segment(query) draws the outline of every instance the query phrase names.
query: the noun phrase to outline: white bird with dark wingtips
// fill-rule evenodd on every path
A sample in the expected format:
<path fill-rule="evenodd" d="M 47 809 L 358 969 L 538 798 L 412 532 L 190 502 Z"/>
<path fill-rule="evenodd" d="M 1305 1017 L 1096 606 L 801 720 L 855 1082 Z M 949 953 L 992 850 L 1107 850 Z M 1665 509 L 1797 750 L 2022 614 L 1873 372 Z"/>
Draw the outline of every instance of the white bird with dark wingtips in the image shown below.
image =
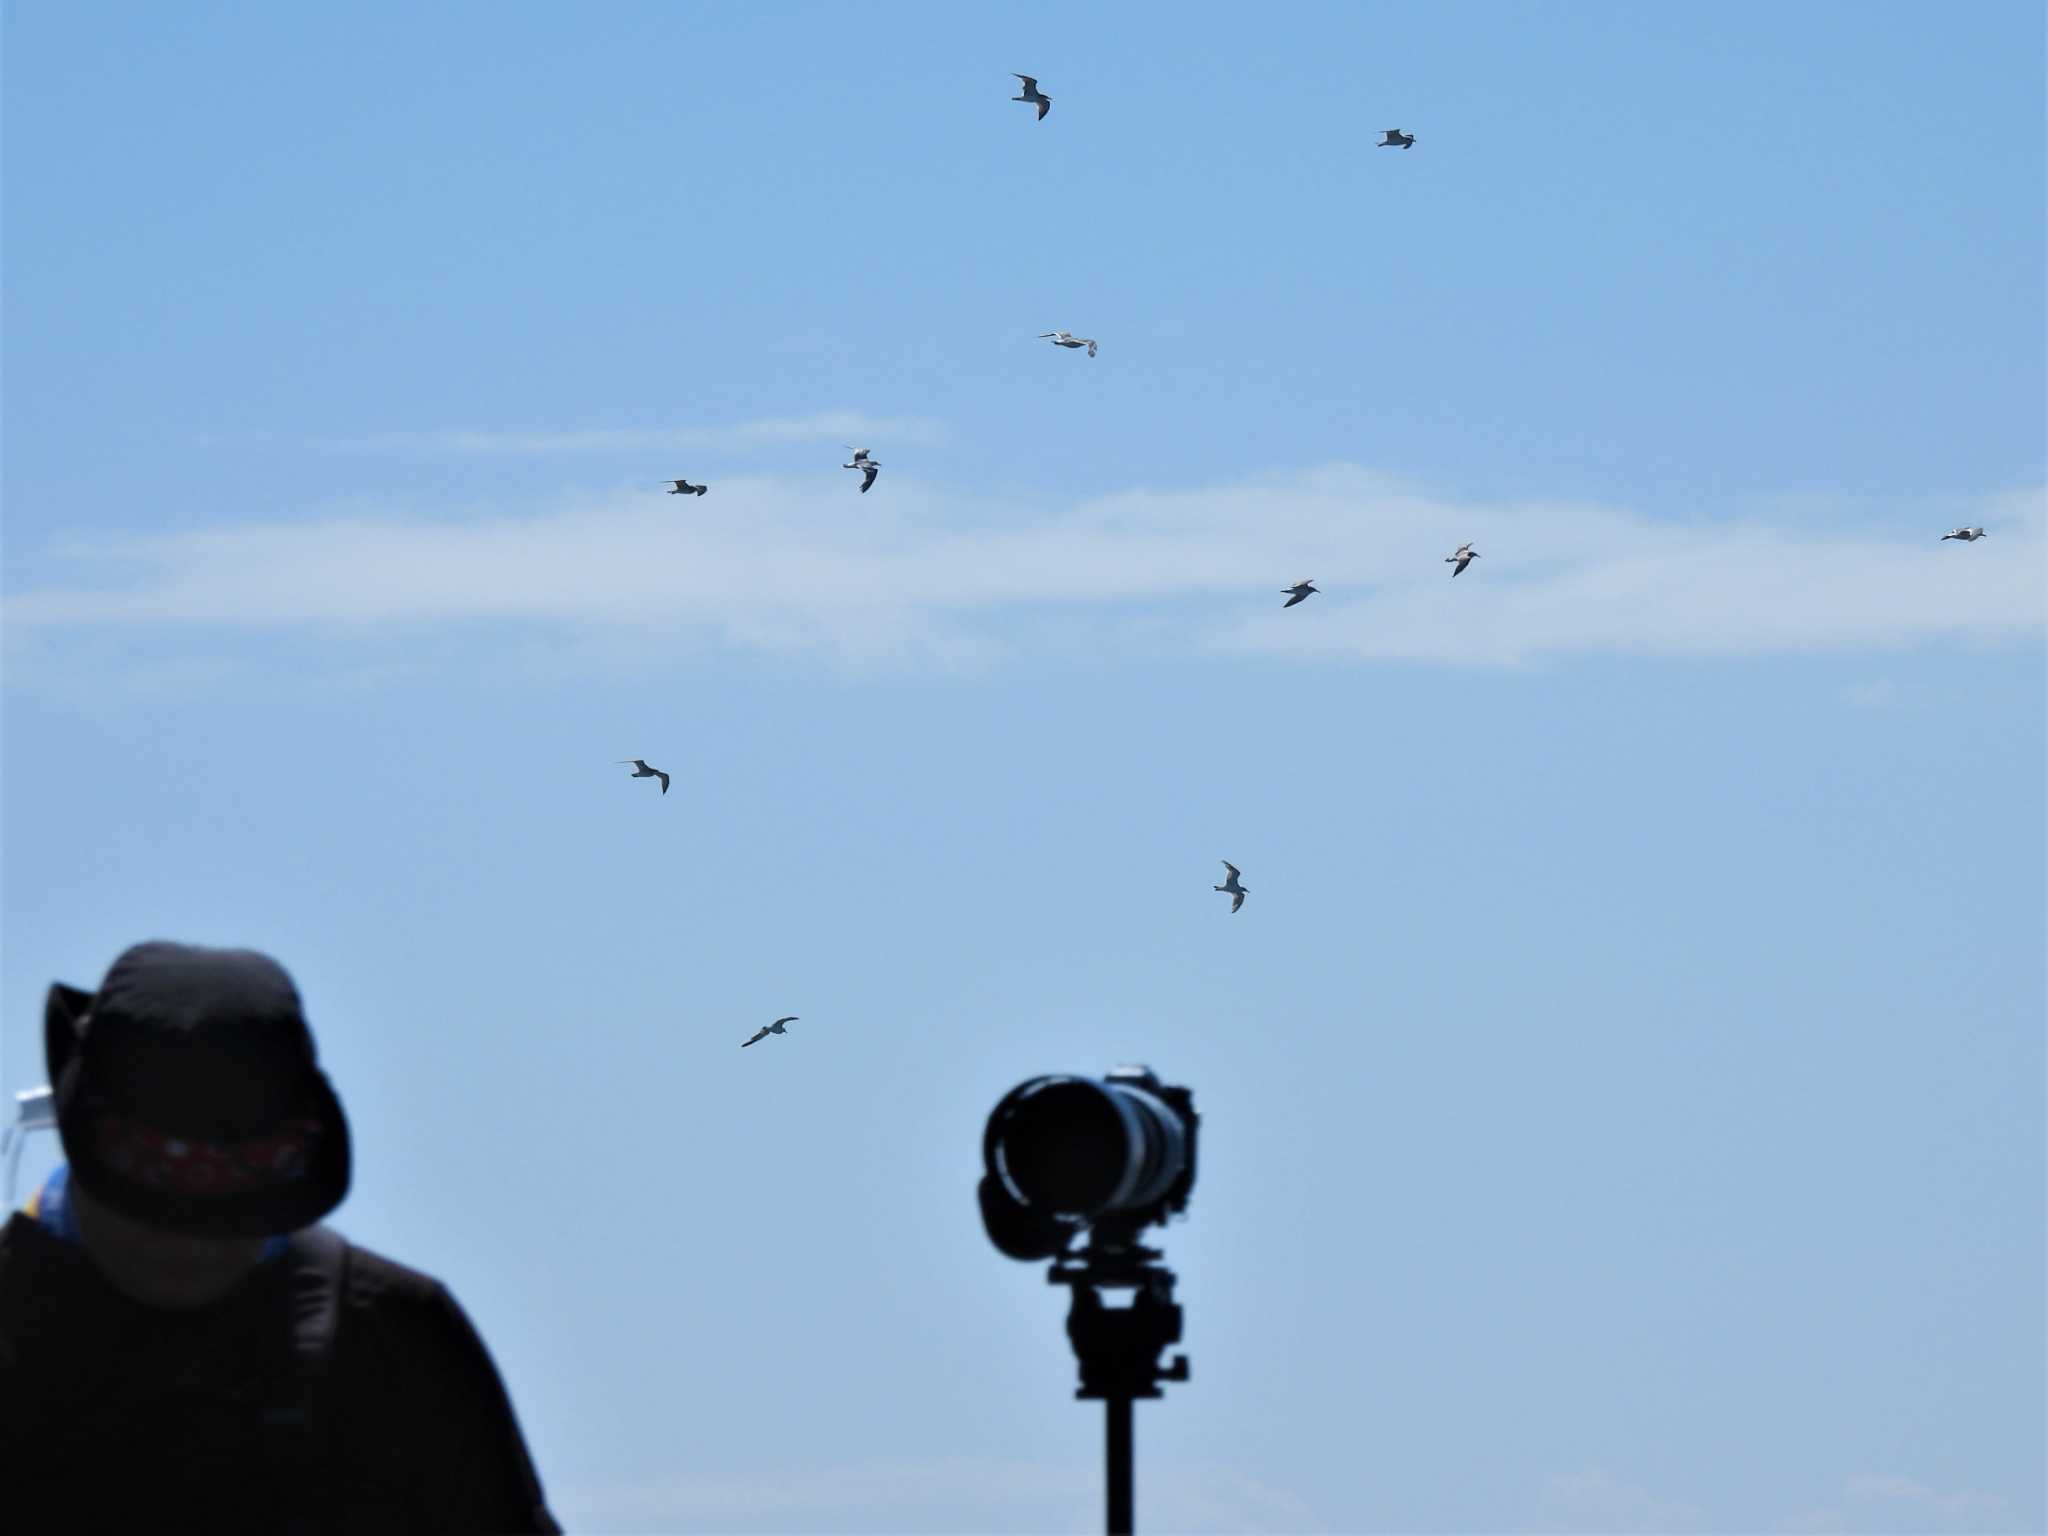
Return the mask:
<path fill-rule="evenodd" d="M 1092 358 L 1097 354 L 1097 340 L 1075 337 L 1064 330 L 1047 333 L 1040 333 L 1040 339 L 1048 339 L 1056 346 L 1072 349 L 1086 348 L 1088 356 Z"/>
<path fill-rule="evenodd" d="M 1042 121 L 1049 110 L 1052 99 L 1039 91 L 1035 77 L 1013 72 L 1016 78 L 1023 82 L 1024 93 L 1010 99 L 1036 105 L 1037 120 Z"/>
<path fill-rule="evenodd" d="M 1463 572 L 1472 560 L 1480 557 L 1479 552 L 1473 549 L 1471 543 L 1468 542 L 1459 546 L 1452 556 L 1445 557 L 1445 563 L 1454 563 L 1454 578 Z"/>
<path fill-rule="evenodd" d="M 1305 601 L 1306 597 L 1320 591 L 1310 581 L 1304 580 L 1287 589 L 1282 589 L 1288 596 L 1288 601 L 1282 605 L 1284 610 Z"/>
<path fill-rule="evenodd" d="M 1416 141 L 1415 136 L 1408 134 L 1397 128 L 1385 130 L 1385 136 L 1377 147 L 1400 147 L 1404 149 L 1412 148 Z"/>
<path fill-rule="evenodd" d="M 870 489 L 878 474 L 879 462 L 871 459 L 867 448 L 852 448 L 852 445 L 847 445 L 854 455 L 853 459 L 841 467 L 863 471 L 863 482 L 859 490 L 864 494 Z"/>
<path fill-rule="evenodd" d="M 1222 860 L 1228 874 L 1226 883 L 1212 887 L 1214 891 L 1232 894 L 1233 898 L 1231 913 L 1237 912 L 1243 904 L 1248 889 L 1242 886 L 1239 879 L 1240 871 L 1227 860 Z"/>
<path fill-rule="evenodd" d="M 685 479 L 678 479 L 669 481 L 671 488 L 668 493 L 674 495 L 688 495 L 692 494 L 700 497 L 707 493 L 708 486 L 700 484 L 693 485 Z"/>
<path fill-rule="evenodd" d="M 743 1048 L 764 1039 L 771 1034 L 778 1035 L 786 1034 L 785 1026 L 789 1023 L 797 1021 L 797 1016 L 785 1016 L 758 1030 L 752 1037 L 742 1042 Z"/>
<path fill-rule="evenodd" d="M 667 772 L 650 767 L 645 761 L 637 758 L 630 760 L 617 760 L 620 764 L 629 763 L 636 769 L 630 777 L 639 778 L 658 778 L 661 784 L 661 792 L 664 796 L 669 790 L 670 776 Z"/>
<path fill-rule="evenodd" d="M 1959 527 L 1943 535 L 1942 540 L 1959 540 L 1965 542 L 1971 542 L 1986 536 L 1984 528 L 1979 527 Z"/>

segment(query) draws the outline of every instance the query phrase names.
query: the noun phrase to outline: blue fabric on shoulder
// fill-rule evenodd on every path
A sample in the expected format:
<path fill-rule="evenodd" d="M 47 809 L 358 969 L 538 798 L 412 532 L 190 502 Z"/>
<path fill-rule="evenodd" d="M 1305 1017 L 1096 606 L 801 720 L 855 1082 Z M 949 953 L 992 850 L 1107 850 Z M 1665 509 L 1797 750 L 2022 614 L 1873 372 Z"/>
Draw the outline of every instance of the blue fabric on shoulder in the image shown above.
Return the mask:
<path fill-rule="evenodd" d="M 59 1163 L 26 1207 L 45 1231 L 65 1242 L 75 1244 L 80 1242 L 69 1197 L 69 1172 L 67 1164 Z"/>

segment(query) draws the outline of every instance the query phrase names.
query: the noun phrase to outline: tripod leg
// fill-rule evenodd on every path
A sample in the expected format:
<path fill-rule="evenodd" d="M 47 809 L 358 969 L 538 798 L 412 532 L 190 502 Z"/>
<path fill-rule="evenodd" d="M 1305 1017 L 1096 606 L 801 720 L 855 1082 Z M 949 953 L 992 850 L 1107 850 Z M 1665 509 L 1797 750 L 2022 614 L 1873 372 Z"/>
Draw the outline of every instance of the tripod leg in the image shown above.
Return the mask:
<path fill-rule="evenodd" d="M 1105 1400 L 1107 1419 L 1107 1536 L 1131 1536 L 1134 1531 L 1133 1492 L 1133 1401 L 1129 1396 L 1112 1395 Z"/>

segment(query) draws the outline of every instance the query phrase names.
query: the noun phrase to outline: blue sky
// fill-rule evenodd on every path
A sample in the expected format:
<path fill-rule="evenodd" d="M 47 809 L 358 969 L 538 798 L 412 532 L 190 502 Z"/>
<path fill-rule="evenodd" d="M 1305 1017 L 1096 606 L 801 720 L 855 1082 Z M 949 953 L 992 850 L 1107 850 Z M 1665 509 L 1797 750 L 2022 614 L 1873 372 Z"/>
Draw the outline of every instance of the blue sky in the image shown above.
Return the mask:
<path fill-rule="evenodd" d="M 1198 1091 L 1205 1158 L 1189 1219 L 1171 1230 L 1195 1379 L 1138 1412 L 1139 1518 L 1149 1530 L 2028 1531 L 2048 1523 L 2044 1494 L 2044 413 L 2043 21 L 2036 6 L 1487 6 L 703 8 L 10 7 L 5 16 L 5 688 L 0 694 L 0 1087 L 40 1082 L 40 997 L 152 935 L 267 948 L 297 974 L 360 1149 L 343 1230 L 449 1281 L 500 1359 L 558 1512 L 577 1530 L 1091 1530 L 1099 1518 L 1099 1411 L 1075 1403 L 1058 1295 L 985 1244 L 972 1203 L 982 1117 L 1023 1076 L 1142 1060 Z M 853 441 L 885 465 L 868 497 L 837 467 Z M 1235 918 L 1210 888 L 1227 856 L 1253 893 Z M 1010 100 L 1017 68 L 1056 100 L 1043 124 Z M 635 755 L 675 774 L 666 799 L 612 761 Z M 1094 360 L 1034 339 L 1054 327 L 1101 338 Z M 1471 538 L 1483 558 L 1453 584 L 1441 556 Z M 1323 593 L 1283 615 L 1279 588 L 1308 575 Z M 733 1048 L 786 1012 L 789 1038 Z"/>

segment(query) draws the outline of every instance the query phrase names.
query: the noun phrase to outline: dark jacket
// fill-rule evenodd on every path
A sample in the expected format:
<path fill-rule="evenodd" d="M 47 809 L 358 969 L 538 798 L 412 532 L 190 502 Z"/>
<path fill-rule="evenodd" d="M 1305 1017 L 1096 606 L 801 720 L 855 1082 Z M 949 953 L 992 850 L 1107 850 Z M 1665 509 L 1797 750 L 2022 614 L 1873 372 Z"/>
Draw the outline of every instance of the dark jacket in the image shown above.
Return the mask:
<path fill-rule="evenodd" d="M 148 1309 L 115 1291 L 84 1252 L 18 1214 L 0 1232 L 0 1527 L 8 1531 L 349 1532 L 556 1532 L 506 1393 L 482 1341 L 450 1294 L 436 1281 L 316 1228 L 216 1303 L 191 1310 Z"/>

